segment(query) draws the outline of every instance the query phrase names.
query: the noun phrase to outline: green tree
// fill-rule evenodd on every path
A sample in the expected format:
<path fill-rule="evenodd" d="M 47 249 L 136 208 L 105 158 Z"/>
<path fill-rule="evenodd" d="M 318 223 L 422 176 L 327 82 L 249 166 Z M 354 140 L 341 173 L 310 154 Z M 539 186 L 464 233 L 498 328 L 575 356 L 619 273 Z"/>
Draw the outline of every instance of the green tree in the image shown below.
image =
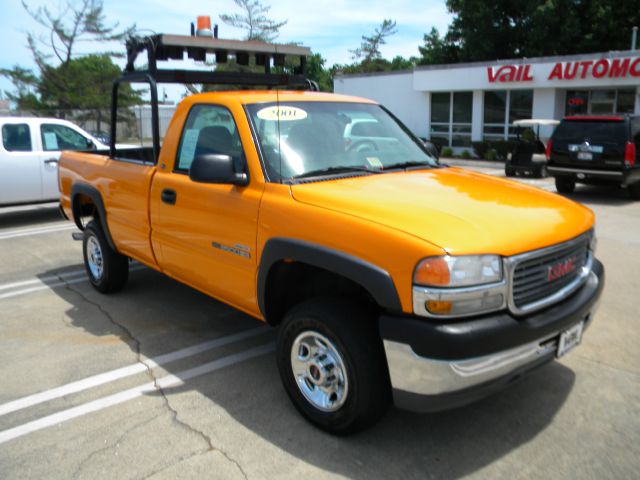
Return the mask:
<path fill-rule="evenodd" d="M 262 5 L 259 0 L 234 0 L 235 4 L 242 9 L 242 13 L 236 14 L 220 14 L 220 18 L 225 24 L 247 31 L 245 40 L 257 40 L 267 42 L 273 41 L 278 35 L 279 29 L 287 23 L 287 21 L 276 21 L 266 17 L 271 6 Z"/>
<path fill-rule="evenodd" d="M 386 38 L 398 32 L 396 25 L 396 22 L 390 19 L 384 19 L 381 25 L 375 28 L 373 35 L 363 35 L 360 47 L 354 50 L 350 51 L 353 54 L 352 59 L 363 64 L 372 63 L 383 58 L 379 48 L 386 43 Z"/>
<path fill-rule="evenodd" d="M 333 92 L 333 79 L 329 70 L 324 68 L 326 60 L 318 53 L 317 53 L 307 58 L 307 78 L 317 82 L 321 91 L 328 92 Z"/>
<path fill-rule="evenodd" d="M 439 32 L 434 26 L 430 32 L 423 37 L 424 45 L 418 47 L 421 57 L 416 61 L 420 65 L 442 64 L 451 63 L 455 63 L 458 59 L 458 50 L 456 46 L 440 36 Z"/>
<path fill-rule="evenodd" d="M 7 94 L 8 98 L 14 102 L 18 108 L 32 110 L 41 110 L 64 117 L 66 110 L 83 108 L 94 109 L 99 116 L 105 105 L 109 105 L 110 92 L 110 86 L 115 76 L 120 75 L 120 70 L 109 58 L 119 54 L 112 52 L 96 55 L 81 56 L 76 53 L 77 44 L 88 41 L 107 42 L 121 40 L 133 32 L 135 27 L 118 30 L 118 23 L 106 25 L 102 0 L 68 0 L 55 11 L 46 6 L 32 7 L 23 0 L 23 6 L 32 18 L 47 30 L 47 34 L 36 36 L 31 33 L 27 33 L 27 41 L 37 68 L 37 72 L 18 66 L 8 69 L 0 70 L 0 74 L 12 80 L 16 91 Z M 138 102 L 140 97 L 131 90 L 124 95 L 125 101 Z"/>
<path fill-rule="evenodd" d="M 92 54 L 71 59 L 68 64 L 55 67 L 47 67 L 42 73 L 38 88 L 41 103 L 46 107 L 64 110 L 61 116 L 70 109 L 83 111 L 81 116 L 96 120 L 96 130 L 102 131 L 102 122 L 109 117 L 113 81 L 122 74 L 120 67 L 114 64 L 109 54 Z M 125 83 L 120 85 L 118 103 L 119 109 L 142 103 L 141 95 L 132 88 L 130 84 Z M 66 81 L 66 89 L 59 88 L 59 84 Z"/>
<path fill-rule="evenodd" d="M 423 63 L 442 63 L 443 58 L 446 62 L 490 60 L 508 58 L 559 55 L 629 49 L 631 27 L 640 24 L 640 0 L 494 0 L 490 2 L 482 2 L 475 0 L 447 0 L 447 8 L 455 16 L 443 40 L 431 33 L 425 36 L 425 44 L 421 51 Z"/>

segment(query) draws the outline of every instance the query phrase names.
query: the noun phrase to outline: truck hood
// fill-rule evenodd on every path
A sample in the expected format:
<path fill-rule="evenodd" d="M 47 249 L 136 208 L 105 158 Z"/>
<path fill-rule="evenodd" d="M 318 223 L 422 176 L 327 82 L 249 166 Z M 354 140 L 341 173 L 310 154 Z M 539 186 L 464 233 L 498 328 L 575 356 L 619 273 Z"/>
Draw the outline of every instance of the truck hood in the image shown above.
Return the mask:
<path fill-rule="evenodd" d="M 297 201 L 359 217 L 415 236 L 440 247 L 451 254 L 493 253 L 508 256 L 566 241 L 588 230 L 594 224 L 594 215 L 588 208 L 560 196 L 513 181 L 501 179 L 457 168 L 443 168 L 389 173 L 291 185 L 293 198 Z"/>

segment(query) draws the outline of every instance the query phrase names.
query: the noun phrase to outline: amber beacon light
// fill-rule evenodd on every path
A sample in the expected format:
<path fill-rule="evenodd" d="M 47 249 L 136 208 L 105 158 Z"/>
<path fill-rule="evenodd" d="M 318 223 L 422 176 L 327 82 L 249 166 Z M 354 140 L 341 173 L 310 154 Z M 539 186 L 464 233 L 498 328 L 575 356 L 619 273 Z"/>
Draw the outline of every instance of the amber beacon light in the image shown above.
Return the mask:
<path fill-rule="evenodd" d="M 196 35 L 201 36 L 214 37 L 213 32 L 211 28 L 211 20 L 210 16 L 203 15 L 197 17 L 197 24 Z"/>

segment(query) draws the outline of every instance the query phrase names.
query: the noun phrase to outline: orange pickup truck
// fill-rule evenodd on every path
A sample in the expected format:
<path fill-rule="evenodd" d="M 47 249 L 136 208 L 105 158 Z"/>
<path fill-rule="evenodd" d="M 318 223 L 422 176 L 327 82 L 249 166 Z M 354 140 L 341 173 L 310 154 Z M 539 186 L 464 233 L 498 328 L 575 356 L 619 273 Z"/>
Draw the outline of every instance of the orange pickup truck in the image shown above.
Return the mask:
<path fill-rule="evenodd" d="M 335 435 L 356 431 L 376 422 L 391 404 L 421 412 L 454 407 L 490 394 L 576 346 L 591 321 L 605 282 L 603 265 L 595 259 L 594 215 L 590 210 L 563 197 L 515 182 L 440 165 L 414 135 L 383 107 L 366 99 L 308 91 L 278 90 L 206 92 L 188 97 L 180 103 L 160 149 L 157 131 L 152 148 L 90 153 L 64 152 L 59 169 L 62 210 L 83 230 L 84 259 L 90 282 L 102 293 L 118 292 L 127 282 L 129 259 L 135 259 L 279 329 L 276 356 L 282 382 L 295 407 L 310 421 Z M 222 51 L 221 40 L 166 36 L 128 46 L 142 52 L 149 44 L 160 61 L 184 47 L 187 52 Z M 159 70 L 154 62 L 144 75 L 129 66 L 121 81 L 147 81 L 155 90 L 155 82 L 188 79 L 191 73 Z M 268 73 L 244 82 L 272 85 L 303 85 L 298 76 Z M 363 146 L 345 136 L 348 124 L 370 124 L 362 130 L 374 132 Z M 232 83 L 242 79 L 214 72 L 194 78 L 202 83 Z M 276 59 L 283 51 L 260 46 L 259 54 Z M 305 58 L 303 49 L 287 52 Z M 112 143 L 115 139 L 115 112 L 112 121 Z"/>

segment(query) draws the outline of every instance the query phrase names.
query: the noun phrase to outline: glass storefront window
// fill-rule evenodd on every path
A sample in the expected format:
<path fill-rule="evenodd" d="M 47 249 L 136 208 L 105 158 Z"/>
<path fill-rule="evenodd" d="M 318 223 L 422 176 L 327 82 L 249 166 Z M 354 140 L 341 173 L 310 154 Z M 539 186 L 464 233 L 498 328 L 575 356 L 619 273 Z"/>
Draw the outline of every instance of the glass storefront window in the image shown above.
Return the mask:
<path fill-rule="evenodd" d="M 507 93 L 506 91 L 484 91 L 484 124 L 499 123 L 505 123 Z"/>
<path fill-rule="evenodd" d="M 510 91 L 484 91 L 484 111 L 483 140 L 502 140 L 507 139 L 510 135 L 510 126 L 515 120 L 531 118 L 532 114 L 533 94 L 533 90 L 514 90 Z"/>
<path fill-rule="evenodd" d="M 565 111 L 565 115 L 607 114 L 617 113 L 621 114 L 626 113 L 634 113 L 635 105 L 636 89 L 608 89 L 610 90 L 601 89 L 597 90 L 568 90 L 566 96 Z"/>
<path fill-rule="evenodd" d="M 431 124 L 430 139 L 449 146 L 471 147 L 471 130 L 473 99 L 473 92 L 441 92 L 431 94 Z"/>
<path fill-rule="evenodd" d="M 453 123 L 472 123 L 472 99 L 473 95 L 472 92 L 453 92 Z"/>
<path fill-rule="evenodd" d="M 634 113 L 636 92 L 635 89 L 629 89 L 627 90 L 618 90 L 617 102 L 617 106 L 616 111 L 619 113 Z"/>
<path fill-rule="evenodd" d="M 444 93 L 432 93 L 431 98 L 431 123 L 449 123 L 450 119 L 450 92 Z"/>
<path fill-rule="evenodd" d="M 565 115 L 573 115 L 588 114 L 588 105 L 589 91 L 567 91 L 566 98 L 566 102 Z"/>
<path fill-rule="evenodd" d="M 509 123 L 512 123 L 517 120 L 531 118 L 532 113 L 533 95 L 533 90 L 515 90 L 510 92 L 509 99 Z"/>

